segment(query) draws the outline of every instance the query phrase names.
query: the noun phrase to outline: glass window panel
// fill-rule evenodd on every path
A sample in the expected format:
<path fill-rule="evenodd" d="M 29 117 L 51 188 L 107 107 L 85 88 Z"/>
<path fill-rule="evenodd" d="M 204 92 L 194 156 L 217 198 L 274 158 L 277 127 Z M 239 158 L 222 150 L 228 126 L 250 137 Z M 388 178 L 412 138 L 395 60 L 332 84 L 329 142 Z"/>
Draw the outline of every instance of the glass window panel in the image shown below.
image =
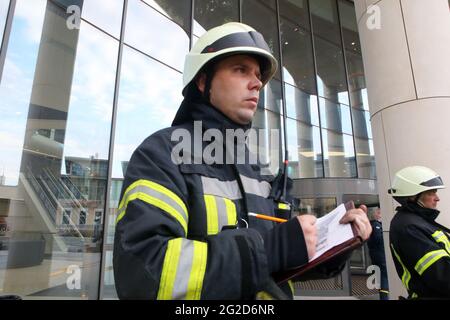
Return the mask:
<path fill-rule="evenodd" d="M 366 111 L 356 109 L 352 108 L 352 113 L 354 132 L 355 138 L 370 139 L 372 139 L 372 133 L 370 119 L 370 113 Z"/>
<path fill-rule="evenodd" d="M 300 210 L 300 214 L 310 214 L 314 215 L 319 218 L 325 215 L 337 207 L 336 198 L 300 198 L 300 204 L 299 208 Z"/>
<path fill-rule="evenodd" d="M 317 83 L 319 96 L 324 97 L 331 100 L 349 105 L 349 102 L 347 86 L 345 75 L 344 61 L 341 47 L 338 47 L 316 36 L 314 37 L 315 45 L 315 49 L 317 65 Z"/>
<path fill-rule="evenodd" d="M 336 4 L 335 0 L 314 0 L 310 2 L 310 6 L 312 21 L 314 34 L 318 35 L 326 41 L 336 46 L 341 46 L 341 43 L 338 17 Z"/>
<path fill-rule="evenodd" d="M 339 1 L 340 18 L 342 25 L 342 29 L 347 66 L 349 91 L 350 95 L 351 106 L 360 109 L 369 110 L 365 78 L 365 74 L 361 51 L 361 47 L 358 30 L 354 4 L 347 1 Z"/>
<path fill-rule="evenodd" d="M 336 103 L 326 99 L 319 98 L 321 126 L 324 128 L 335 131 L 341 133 L 352 134 L 352 126 L 350 112 L 350 108 L 345 105 Z"/>
<path fill-rule="evenodd" d="M 20 148 L 13 157 L 21 171 L 14 176 L 8 169 L 6 180 L 10 187 L 1 190 L 0 197 L 8 201 L 8 210 L 1 213 L 7 225 L 7 231 L 2 238 L 0 283 L 3 294 L 17 294 L 25 298 L 40 299 L 69 297 L 75 299 L 97 299 L 100 268 L 100 256 L 102 223 L 97 214 L 103 212 L 107 179 L 109 135 L 117 58 L 118 42 L 85 22 L 81 22 L 81 29 L 74 31 L 66 28 L 65 10 L 50 1 L 17 1 L 5 73 L 5 79 L 0 90 L 0 111 L 2 120 L 7 117 L 10 127 L 2 126 L 2 130 L 7 130 Z M 5 147 L 1 138 L 1 148 Z"/>
<path fill-rule="evenodd" d="M 142 0 L 167 17 L 179 24 L 188 34 L 190 31 L 191 1 L 169 0 Z"/>
<path fill-rule="evenodd" d="M 303 122 L 317 126 L 319 126 L 319 120 L 317 100 L 317 96 L 308 94 L 297 88 L 287 84 L 285 86 L 285 94 L 287 114 L 288 117 L 294 118 Z"/>
<path fill-rule="evenodd" d="M 0 49 L 2 45 L 2 43 L 3 35 L 6 21 L 9 5 L 10 0 L 3 0 L 1 1 L 0 2 Z"/>
<path fill-rule="evenodd" d="M 153 133 L 163 128 L 170 126 L 182 100 L 182 78 L 181 74 L 145 56 L 130 48 L 125 47 L 123 56 L 117 118 L 112 177 L 123 179 L 125 166 L 130 158 L 132 153 L 143 140 Z"/>
<path fill-rule="evenodd" d="M 239 21 L 239 5 L 238 0 L 195 0 L 194 2 L 195 6 L 193 31 L 194 35 L 199 37 L 205 33 L 208 30 L 214 27 L 221 25 L 226 22 Z"/>
<path fill-rule="evenodd" d="M 258 103 L 258 108 L 265 108 L 280 114 L 284 113 L 283 112 L 282 101 L 281 82 L 274 78 L 260 91 L 260 95 Z"/>
<path fill-rule="evenodd" d="M 279 0 L 279 11 L 281 19 L 287 20 L 301 28 L 308 30 L 310 30 L 309 18 L 309 14 L 308 9 L 307 0 Z"/>
<path fill-rule="evenodd" d="M 352 136 L 334 132 L 328 130 L 322 129 L 322 136 L 324 157 L 325 177 L 356 177 L 356 168 L 354 146 Z"/>
<path fill-rule="evenodd" d="M 182 100 L 182 74 L 155 61 L 128 47 L 124 47 L 117 115 L 112 174 L 108 215 L 107 240 L 105 246 L 107 257 L 111 252 L 113 244 L 118 204 L 124 176 L 130 158 L 135 149 L 150 135 L 163 128 L 170 126 Z M 104 298 L 116 298 L 112 273 L 112 262 L 107 259 L 104 282 Z"/>
<path fill-rule="evenodd" d="M 258 154 L 258 159 L 264 170 L 264 173 L 269 174 L 276 174 L 282 162 L 282 157 L 284 149 L 283 142 L 283 117 L 279 114 L 263 109 L 257 109 L 252 124 L 252 128 L 257 129 L 264 129 L 262 130 L 256 130 L 258 135 L 258 144 L 256 145 L 254 140 L 249 141 L 249 146 L 251 151 Z"/>
<path fill-rule="evenodd" d="M 376 171 L 375 158 L 373 144 L 373 140 L 369 139 L 369 140 L 357 138 L 355 137 L 356 150 L 357 154 L 358 172 L 358 178 L 376 179 Z"/>
<path fill-rule="evenodd" d="M 38 0 L 28 4 L 20 0 L 16 6 L 6 58 L 0 88 L 0 118 L 2 122 L 0 129 L 0 167 L 2 174 L 2 185 L 17 186 L 18 184 L 25 132 L 35 69 L 46 6 L 46 1 Z M 34 12 L 33 16 L 29 16 L 29 11 Z"/>
<path fill-rule="evenodd" d="M 120 34 L 123 10 L 123 0 L 84 0 L 82 10 L 82 18 L 83 18 L 109 33 L 119 39 Z"/>
<path fill-rule="evenodd" d="M 310 32 L 294 24 L 287 19 L 281 18 L 281 39 L 283 59 L 283 71 L 284 81 L 296 86 L 307 92 L 316 93 L 316 89 L 314 65 L 311 35 Z"/>
<path fill-rule="evenodd" d="M 320 139 L 320 129 L 317 127 L 305 124 L 301 122 L 287 118 L 286 122 L 287 134 L 287 141 L 289 156 L 288 172 L 290 177 L 294 179 L 299 178 L 309 178 L 322 177 L 323 175 L 322 160 L 322 153 Z"/>
<path fill-rule="evenodd" d="M 189 35 L 178 25 L 157 12 L 152 8 L 138 0 L 129 0 L 126 32 L 125 37 L 125 42 L 130 45 L 179 70 L 183 70 L 184 59 L 189 50 Z"/>
<path fill-rule="evenodd" d="M 280 53 L 278 31 L 278 26 L 275 2 L 274 0 L 242 0 L 242 22 L 251 26 L 263 35 L 272 52 L 278 61 L 280 61 Z M 277 79 L 281 79 L 281 74 L 279 67 L 275 76 Z"/>

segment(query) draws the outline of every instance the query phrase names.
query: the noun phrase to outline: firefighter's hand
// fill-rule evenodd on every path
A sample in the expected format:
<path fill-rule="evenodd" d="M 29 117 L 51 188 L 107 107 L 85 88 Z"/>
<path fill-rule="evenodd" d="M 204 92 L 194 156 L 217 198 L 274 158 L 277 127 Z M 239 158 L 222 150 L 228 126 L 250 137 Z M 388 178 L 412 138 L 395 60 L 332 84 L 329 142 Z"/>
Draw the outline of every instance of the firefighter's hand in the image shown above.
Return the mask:
<path fill-rule="evenodd" d="M 365 205 L 361 205 L 359 209 L 352 209 L 346 212 L 346 213 L 340 221 L 343 224 L 353 222 L 354 226 L 355 226 L 358 233 L 364 241 L 368 239 L 372 231 L 371 225 L 367 216 L 367 208 Z"/>
<path fill-rule="evenodd" d="M 301 216 L 297 216 L 297 218 L 301 226 L 303 233 L 307 249 L 309 259 L 310 259 L 314 256 L 316 251 L 317 237 L 316 217 L 312 215 L 299 215 Z"/>

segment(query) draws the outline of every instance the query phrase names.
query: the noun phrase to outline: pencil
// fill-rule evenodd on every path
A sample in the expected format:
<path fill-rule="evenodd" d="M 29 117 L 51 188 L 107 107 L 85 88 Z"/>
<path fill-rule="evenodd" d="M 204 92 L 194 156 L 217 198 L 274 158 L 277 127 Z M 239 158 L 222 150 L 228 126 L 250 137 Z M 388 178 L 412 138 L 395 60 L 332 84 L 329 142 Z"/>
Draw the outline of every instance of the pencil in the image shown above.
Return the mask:
<path fill-rule="evenodd" d="M 279 218 L 266 215 L 253 213 L 248 213 L 249 216 L 252 216 L 260 219 L 272 221 L 282 223 L 288 221 L 285 219 Z"/>

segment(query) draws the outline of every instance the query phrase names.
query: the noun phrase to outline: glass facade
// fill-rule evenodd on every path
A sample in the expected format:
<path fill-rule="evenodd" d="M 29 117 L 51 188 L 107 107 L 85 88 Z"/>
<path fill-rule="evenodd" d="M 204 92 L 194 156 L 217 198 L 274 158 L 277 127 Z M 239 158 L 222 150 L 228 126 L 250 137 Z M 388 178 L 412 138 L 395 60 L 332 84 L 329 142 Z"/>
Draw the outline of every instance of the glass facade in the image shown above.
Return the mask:
<path fill-rule="evenodd" d="M 253 127 L 267 129 L 260 159 L 276 173 L 287 149 L 289 156 L 288 174 L 294 179 L 339 177 L 375 179 L 374 154 L 362 60 L 353 3 L 345 0 L 185 0 L 16 0 L 14 9 L 7 0 L 0 0 L 0 39 L 3 39 L 7 14 L 13 18 L 7 47 L 1 46 L 6 59 L 0 66 L 0 231 L 0 294 L 17 294 L 25 298 L 116 299 L 112 266 L 112 254 L 115 221 L 123 178 L 132 152 L 150 134 L 170 125 L 181 101 L 183 59 L 195 40 L 207 30 L 228 21 L 242 21 L 262 32 L 280 63 L 279 71 L 262 92 Z M 269 129 L 277 129 L 280 134 L 274 140 Z M 68 10 L 74 4 L 80 12 Z M 325 204 L 310 203 L 315 206 L 329 206 Z"/>

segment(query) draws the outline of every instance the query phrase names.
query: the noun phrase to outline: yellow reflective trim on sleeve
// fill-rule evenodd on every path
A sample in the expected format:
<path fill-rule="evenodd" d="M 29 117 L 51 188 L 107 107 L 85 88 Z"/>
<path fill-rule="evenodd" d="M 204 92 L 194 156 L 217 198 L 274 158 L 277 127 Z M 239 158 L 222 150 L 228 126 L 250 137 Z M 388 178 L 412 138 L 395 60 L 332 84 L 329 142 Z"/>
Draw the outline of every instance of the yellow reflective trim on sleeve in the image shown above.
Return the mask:
<path fill-rule="evenodd" d="M 211 195 L 204 195 L 205 204 L 206 208 L 207 220 L 207 234 L 209 235 L 213 235 L 218 233 L 219 232 L 218 227 L 218 212 L 215 197 Z"/>
<path fill-rule="evenodd" d="M 179 212 L 161 200 L 148 195 L 142 192 L 138 192 L 128 196 L 125 203 L 125 207 L 130 202 L 137 199 L 150 204 L 158 208 L 159 208 L 168 213 L 176 219 L 182 226 L 187 235 L 187 222 Z M 123 217 L 126 211 L 122 211 L 124 212 L 118 217 L 117 222 Z"/>
<path fill-rule="evenodd" d="M 442 231 L 439 230 L 434 233 L 433 233 L 432 237 L 434 238 L 436 242 L 444 244 L 445 248 L 450 255 L 450 243 L 447 237 Z"/>
<path fill-rule="evenodd" d="M 292 294 L 293 297 L 295 293 L 294 287 L 294 284 L 292 280 L 288 280 L 288 284 Z"/>
<path fill-rule="evenodd" d="M 421 258 L 419 260 L 416 264 L 415 266 L 415 270 L 421 275 L 434 263 L 440 259 L 444 257 L 450 257 L 448 253 L 446 250 L 440 249 L 439 250 L 435 250 L 427 253 Z"/>
<path fill-rule="evenodd" d="M 232 200 L 224 198 L 224 200 L 226 207 L 228 221 L 228 225 L 235 225 L 237 222 L 237 213 L 236 206 Z"/>
<path fill-rule="evenodd" d="M 160 280 L 160 284 L 157 297 L 158 300 L 171 300 L 176 276 L 177 273 L 178 263 L 181 252 L 183 238 L 179 238 L 168 241 L 168 242 L 165 256 Z"/>
<path fill-rule="evenodd" d="M 406 288 L 408 291 L 409 289 L 409 282 L 411 278 L 411 274 L 403 263 L 399 256 L 395 250 L 392 244 L 391 243 L 391 247 L 393 251 L 396 258 L 401 265 L 403 269 L 402 282 Z"/>
<path fill-rule="evenodd" d="M 278 203 L 278 208 L 281 209 L 286 210 L 290 210 L 290 205 L 285 203 Z"/>
<path fill-rule="evenodd" d="M 167 196 L 177 203 L 184 211 L 187 214 L 188 213 L 187 208 L 183 201 L 173 192 L 167 188 L 155 182 L 150 181 L 141 179 L 141 180 L 136 181 L 129 186 L 125 192 L 119 207 L 120 208 L 123 206 L 127 195 L 133 189 L 138 186 L 145 186 L 155 190 Z"/>
<path fill-rule="evenodd" d="M 146 180 L 139 180 L 136 181 L 128 187 L 123 196 L 118 209 L 119 214 L 116 220 L 116 224 L 123 218 L 126 212 L 126 208 L 129 202 L 137 199 L 153 205 L 172 215 L 182 226 L 187 235 L 188 213 L 187 208 L 183 201 L 174 193 L 165 187 L 157 183 Z M 165 201 L 172 202 L 172 205 L 169 204 Z M 173 206 L 178 206 L 178 210 Z M 147 192 L 143 191 L 147 189 Z M 151 195 L 147 193 L 153 193 Z"/>
<path fill-rule="evenodd" d="M 192 269 L 190 273 L 187 292 L 186 297 L 187 300 L 197 300 L 201 299 L 201 296 L 207 261 L 207 243 L 198 241 L 194 241 L 194 254 L 192 266 Z"/>

